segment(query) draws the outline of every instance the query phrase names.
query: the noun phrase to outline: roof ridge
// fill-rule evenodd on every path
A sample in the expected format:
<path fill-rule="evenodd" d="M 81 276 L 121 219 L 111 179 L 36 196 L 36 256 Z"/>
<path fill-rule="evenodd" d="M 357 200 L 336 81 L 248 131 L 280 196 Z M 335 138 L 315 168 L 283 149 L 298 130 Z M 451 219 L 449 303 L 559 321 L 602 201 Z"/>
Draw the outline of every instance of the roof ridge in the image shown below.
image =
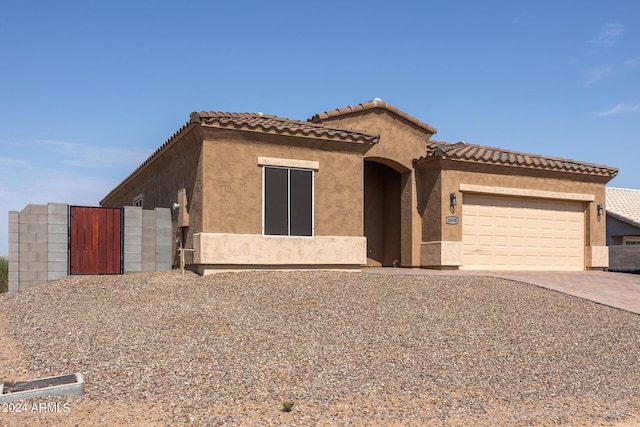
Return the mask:
<path fill-rule="evenodd" d="M 427 141 L 427 154 L 416 161 L 426 161 L 430 158 L 448 156 L 454 159 L 479 163 L 498 164 L 510 166 L 518 165 L 526 168 L 541 169 L 607 176 L 614 178 L 617 174 L 619 169 L 597 164 L 567 159 L 500 148 L 467 143 L 463 144 L 458 143 L 452 144 L 433 141 Z"/>
<path fill-rule="evenodd" d="M 627 191 L 640 192 L 640 189 L 634 189 L 618 187 L 606 187 L 606 190 L 620 190 Z"/>
<path fill-rule="evenodd" d="M 433 134 L 437 134 L 437 129 L 392 105 L 387 103 L 381 99 L 376 97 L 372 100 L 366 102 L 319 113 L 312 116 L 306 121 L 317 123 L 331 118 L 348 115 L 364 111 L 375 109 L 384 109 Z"/>
<path fill-rule="evenodd" d="M 262 113 L 240 113 L 213 111 L 203 112 L 192 112 L 190 115 L 190 123 L 204 124 L 218 126 L 222 128 L 231 127 L 248 127 L 252 129 L 260 129 L 266 132 L 285 132 L 294 135 L 298 135 L 328 138 L 333 139 L 358 141 L 376 144 L 380 136 L 361 131 L 329 126 L 322 123 L 312 123 L 295 119 L 291 119 Z"/>
<path fill-rule="evenodd" d="M 566 163 L 572 163 L 578 165 L 589 165 L 611 169 L 610 167 L 602 165 L 577 160 L 546 155 L 513 150 L 497 147 L 476 144 L 472 144 L 462 141 L 455 143 L 444 143 L 450 146 L 445 152 L 458 151 L 458 149 L 466 147 L 473 148 L 485 149 L 509 153 L 517 155 L 538 157 L 538 158 Z M 461 142 L 465 145 L 457 145 Z M 433 142 L 435 141 L 428 141 L 428 144 Z"/>
<path fill-rule="evenodd" d="M 237 119 L 248 118 L 265 119 L 274 120 L 282 122 L 289 122 L 312 127 L 321 128 L 329 130 L 341 131 L 366 135 L 372 135 L 362 131 L 346 129 L 328 125 L 324 123 L 311 122 L 303 120 L 289 118 L 275 115 L 267 114 L 260 112 L 254 113 L 246 112 L 242 113 L 217 111 L 203 111 L 199 112 L 193 112 L 189 115 L 192 122 L 201 123 L 201 119 L 232 118 L 239 118 Z"/>

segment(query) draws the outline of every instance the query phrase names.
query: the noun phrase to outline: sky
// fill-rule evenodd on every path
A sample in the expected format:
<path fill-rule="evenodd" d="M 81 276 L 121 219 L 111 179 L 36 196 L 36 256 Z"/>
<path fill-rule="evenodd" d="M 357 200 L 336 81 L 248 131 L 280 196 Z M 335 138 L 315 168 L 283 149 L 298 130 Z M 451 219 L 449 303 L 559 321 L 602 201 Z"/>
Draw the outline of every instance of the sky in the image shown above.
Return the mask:
<path fill-rule="evenodd" d="M 620 173 L 608 186 L 640 189 L 640 169 L 637 158 L 640 130 L 640 4 L 637 0 L 437 1 L 251 1 L 85 1 L 1 0 L 0 5 L 0 254 L 8 254 L 8 211 L 20 211 L 27 205 L 54 202 L 94 206 L 187 121 L 192 111 L 261 112 L 301 120 L 322 112 L 379 98 L 438 129 L 435 140 L 470 143 L 617 167 Z"/>

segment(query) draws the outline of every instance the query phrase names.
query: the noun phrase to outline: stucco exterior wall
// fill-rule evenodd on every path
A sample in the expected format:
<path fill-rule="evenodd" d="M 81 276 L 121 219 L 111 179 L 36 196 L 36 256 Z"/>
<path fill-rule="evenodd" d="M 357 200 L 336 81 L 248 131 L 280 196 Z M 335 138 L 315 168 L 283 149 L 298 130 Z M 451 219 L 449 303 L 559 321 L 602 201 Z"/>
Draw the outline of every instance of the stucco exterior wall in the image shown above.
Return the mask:
<path fill-rule="evenodd" d="M 401 175 L 400 228 L 401 244 L 399 265 L 405 267 L 416 267 L 420 265 L 420 245 L 422 229 L 422 217 L 416 208 L 419 202 L 419 193 L 417 189 L 417 179 L 412 161 L 426 154 L 426 142 L 434 134 L 384 109 L 374 109 L 347 115 L 331 117 L 322 120 L 323 123 L 338 127 L 357 130 L 380 135 L 379 143 L 366 152 L 364 156 L 365 160 L 380 162 L 398 171 Z M 373 235 L 368 237 L 379 241 L 381 236 Z"/>
<path fill-rule="evenodd" d="M 314 236 L 319 237 L 359 237 L 357 248 L 364 241 L 363 236 L 364 177 L 362 155 L 369 145 L 315 138 L 296 137 L 248 131 L 231 130 L 197 124 L 164 145 L 151 162 L 143 164 L 134 174 L 103 199 L 102 206 L 115 207 L 129 205 L 142 194 L 143 208 L 170 207 L 177 201 L 179 189 L 186 189 L 188 227 L 178 230 L 178 212 L 172 211 L 172 233 L 177 237 L 183 234 L 183 247 L 199 249 L 218 246 L 206 241 L 207 236 L 254 236 L 257 243 L 262 240 L 263 167 L 258 160 L 262 158 L 300 160 L 319 165 L 314 172 Z M 338 239 L 321 240 L 325 250 L 331 247 L 327 242 L 333 242 L 332 252 L 341 253 L 353 243 Z M 189 251 L 184 254 L 186 265 L 194 264 L 194 256 L 199 258 L 199 262 L 216 263 L 211 257 Z M 180 264 L 175 239 L 172 250 L 174 267 Z M 195 244 L 193 239 L 196 234 L 206 236 Z M 357 249 L 357 258 L 362 258 L 366 251 Z M 221 263 L 226 255 L 219 253 Z M 302 245 L 309 250 L 314 245 Z M 335 260 L 338 265 L 345 262 Z"/>
<path fill-rule="evenodd" d="M 323 119 L 322 122 L 339 128 L 354 129 L 371 134 L 380 134 L 380 142 L 366 152 L 365 158 L 379 159 L 382 163 L 389 159 L 405 168 L 403 169 L 392 163 L 386 163 L 403 173 L 413 170 L 413 160 L 425 155 L 426 149 L 426 143 L 433 134 L 383 109 L 374 109 L 352 114 Z"/>
<path fill-rule="evenodd" d="M 440 253 L 436 259 L 459 260 L 460 245 L 452 245 L 448 242 L 462 242 L 462 230 L 464 219 L 462 215 L 462 205 L 464 201 L 464 191 L 461 191 L 461 185 L 470 184 L 477 186 L 531 190 L 528 194 L 535 198 L 535 190 L 545 194 L 555 193 L 560 198 L 563 193 L 590 195 L 593 201 L 584 201 L 585 213 L 585 268 L 605 268 L 608 261 L 606 254 L 605 219 L 597 216 L 597 204 L 604 204 L 606 179 L 582 175 L 508 167 L 497 165 L 484 165 L 437 159 L 419 164 L 419 193 L 421 197 L 422 225 L 423 265 L 432 266 L 433 261 L 425 261 L 424 256 L 429 255 L 437 249 L 442 248 L 457 252 L 449 254 Z M 459 216 L 459 223 L 454 225 L 444 223 L 447 216 Z M 452 208 L 450 204 L 450 193 L 455 193 L 457 198 L 457 206 Z M 438 243 L 438 245 L 429 245 L 425 248 L 425 243 Z"/>
<path fill-rule="evenodd" d="M 195 268 L 198 273 L 205 274 L 222 269 L 253 268 L 275 267 L 280 268 L 294 267 L 337 268 L 360 268 L 366 261 L 366 241 L 365 237 L 348 236 L 285 237 L 281 236 L 268 236 L 248 234 L 198 233 L 195 236 Z"/>
<path fill-rule="evenodd" d="M 202 207 L 203 187 L 202 180 L 203 160 L 202 145 L 198 128 L 193 127 L 174 142 L 159 156 L 152 162 L 145 166 L 129 180 L 123 183 L 102 200 L 101 207 L 121 207 L 133 205 L 133 200 L 142 194 L 143 200 L 143 209 L 151 209 L 159 207 L 170 208 L 177 200 L 179 190 L 185 187 L 188 203 L 186 208 L 189 213 L 189 227 L 185 236 L 183 247 L 191 248 L 193 244 L 192 239 L 194 230 L 200 231 L 202 222 Z M 176 248 L 175 237 L 173 241 L 172 254 L 172 265 L 180 265 Z M 178 236 L 175 210 L 172 214 L 172 236 Z M 188 251 L 185 258 L 190 262 L 192 254 Z"/>
<path fill-rule="evenodd" d="M 340 152 L 335 145 L 326 142 L 247 132 L 231 132 L 214 129 L 205 130 L 204 153 L 204 173 L 203 218 L 201 231 L 207 233 L 250 234 L 262 234 L 262 176 L 263 168 L 259 163 L 259 157 L 265 157 L 316 162 L 320 166 L 314 174 L 314 236 L 363 236 L 363 169 L 361 152 L 346 151 L 346 146 Z"/>

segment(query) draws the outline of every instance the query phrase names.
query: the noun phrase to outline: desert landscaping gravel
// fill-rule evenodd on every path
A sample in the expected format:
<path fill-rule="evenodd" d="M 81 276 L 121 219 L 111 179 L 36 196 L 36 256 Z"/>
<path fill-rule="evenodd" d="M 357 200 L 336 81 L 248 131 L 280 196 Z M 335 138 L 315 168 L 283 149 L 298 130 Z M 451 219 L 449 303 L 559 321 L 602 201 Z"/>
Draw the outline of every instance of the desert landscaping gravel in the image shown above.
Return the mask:
<path fill-rule="evenodd" d="M 204 277 L 177 271 L 116 276 L 75 276 L 0 298 L 0 382 L 80 372 L 85 376 L 85 396 L 29 399 L 24 412 L 0 412 L 1 426 L 30 425 L 296 425 L 488 426 L 565 425 L 635 425 L 640 419 L 640 316 L 525 284 L 495 278 L 466 276 L 402 276 L 320 271 L 222 273 Z M 295 402 L 291 412 L 282 412 L 284 400 Z M 43 401 L 56 411 L 36 410 Z"/>

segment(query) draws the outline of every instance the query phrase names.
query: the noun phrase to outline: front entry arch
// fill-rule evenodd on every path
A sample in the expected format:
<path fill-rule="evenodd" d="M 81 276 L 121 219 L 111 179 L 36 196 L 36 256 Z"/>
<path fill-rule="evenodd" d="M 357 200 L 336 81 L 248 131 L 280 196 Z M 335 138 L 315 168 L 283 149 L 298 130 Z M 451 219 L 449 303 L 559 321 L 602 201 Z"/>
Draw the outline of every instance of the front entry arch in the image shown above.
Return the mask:
<path fill-rule="evenodd" d="M 402 175 L 393 168 L 377 161 L 365 160 L 364 165 L 364 233 L 367 240 L 367 264 L 375 266 L 400 266 L 401 256 L 401 211 Z"/>

